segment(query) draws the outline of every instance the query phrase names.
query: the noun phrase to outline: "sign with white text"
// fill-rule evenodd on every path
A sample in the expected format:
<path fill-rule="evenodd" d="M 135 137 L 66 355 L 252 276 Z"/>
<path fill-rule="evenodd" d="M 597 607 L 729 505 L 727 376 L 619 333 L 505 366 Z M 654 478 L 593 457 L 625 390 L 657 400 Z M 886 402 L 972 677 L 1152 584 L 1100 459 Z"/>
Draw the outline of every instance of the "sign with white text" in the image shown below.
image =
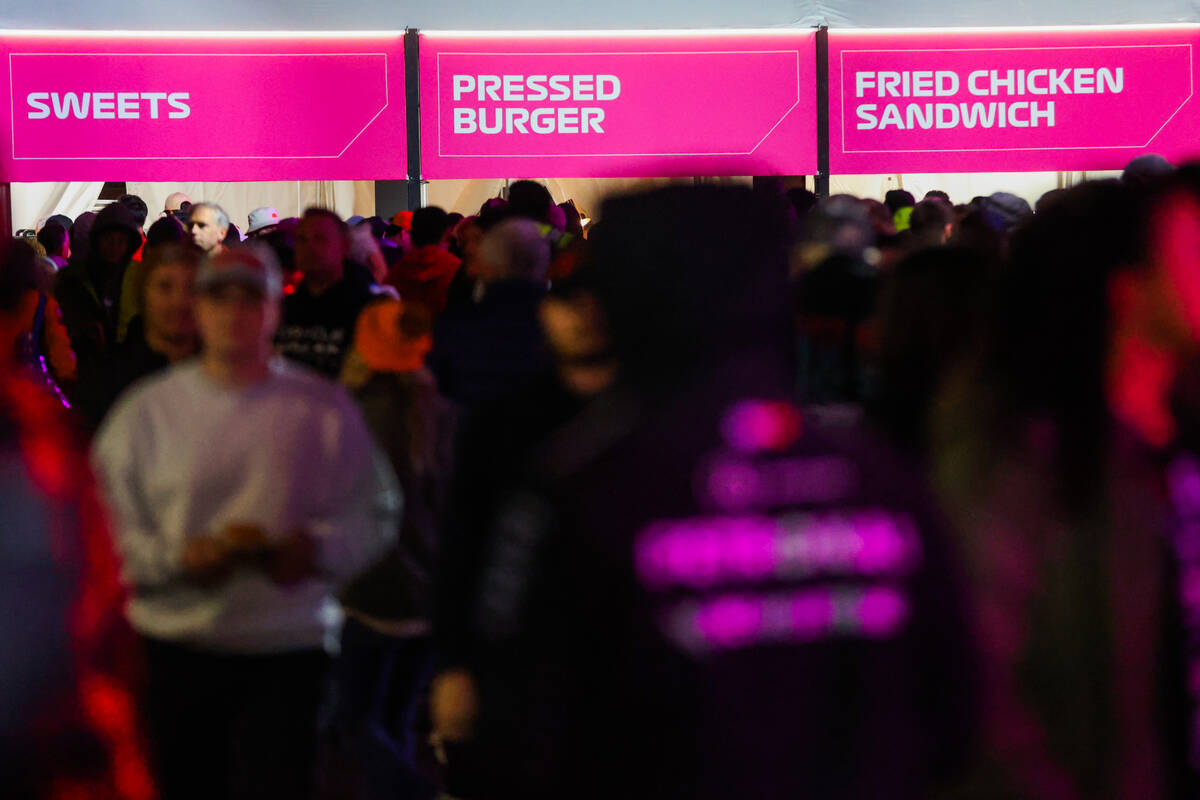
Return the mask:
<path fill-rule="evenodd" d="M 815 32 L 802 31 L 788 34 L 679 35 L 613 36 L 609 35 L 491 38 L 430 34 L 421 35 L 422 157 L 425 178 L 540 177 L 613 177 L 810 174 L 816 169 L 815 114 Z"/>
<path fill-rule="evenodd" d="M 1200 44 L 1200 28 L 1066 30 L 1062 31 L 830 32 L 831 173 L 836 174 L 916 172 L 962 172 L 1119 169 L 1137 155 L 1154 152 L 1176 162 L 1200 154 L 1200 108 L 1194 100 L 1195 45 Z"/>
<path fill-rule="evenodd" d="M 4 36 L 0 43 L 9 111 L 1 120 L 0 180 L 15 181 L 100 180 L 203 180 L 395 179 L 407 176 L 403 40 L 398 34 L 371 38 L 326 39 L 230 37 L 194 38 Z"/>

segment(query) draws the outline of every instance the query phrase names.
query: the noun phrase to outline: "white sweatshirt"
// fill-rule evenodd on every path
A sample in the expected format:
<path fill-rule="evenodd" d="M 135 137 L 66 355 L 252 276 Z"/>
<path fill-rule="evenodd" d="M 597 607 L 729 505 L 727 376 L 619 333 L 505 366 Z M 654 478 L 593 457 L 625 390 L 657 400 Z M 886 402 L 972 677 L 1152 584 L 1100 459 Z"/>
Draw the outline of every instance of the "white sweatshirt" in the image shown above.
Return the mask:
<path fill-rule="evenodd" d="M 127 613 L 133 628 L 147 636 L 222 652 L 263 653 L 334 646 L 343 617 L 333 595 L 338 584 L 360 572 L 394 540 L 398 525 L 401 495 L 391 467 L 375 448 L 357 407 L 337 384 L 276 358 L 265 382 L 233 390 L 211 381 L 197 360 L 178 365 L 140 383 L 123 396 L 102 427 L 93 446 L 93 463 L 107 496 L 123 566 L 122 577 L 132 591 Z M 275 538 L 303 525 L 317 538 L 321 576 L 282 588 L 256 569 L 239 568 L 228 581 L 214 588 L 200 588 L 182 578 L 181 558 L 188 538 L 214 533 L 233 523 L 257 524 Z"/>

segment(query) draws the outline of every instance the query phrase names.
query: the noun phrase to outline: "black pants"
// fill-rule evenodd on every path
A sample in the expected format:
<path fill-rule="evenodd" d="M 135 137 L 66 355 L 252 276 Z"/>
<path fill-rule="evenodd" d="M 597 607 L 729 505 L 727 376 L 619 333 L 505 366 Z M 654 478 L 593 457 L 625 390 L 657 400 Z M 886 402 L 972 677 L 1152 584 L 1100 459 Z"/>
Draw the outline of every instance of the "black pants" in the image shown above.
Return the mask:
<path fill-rule="evenodd" d="M 198 651 L 180 645 L 145 639 L 148 679 L 146 705 L 149 732 L 163 800 L 229 800 L 281 798 L 307 800 L 314 796 L 319 712 L 329 669 L 329 657 L 319 650 L 266 655 L 234 655 Z"/>
<path fill-rule="evenodd" d="M 333 667 L 336 702 L 335 720 L 339 743 L 347 762 L 346 768 L 360 783 L 355 792 L 341 795 L 369 799 L 421 800 L 435 796 L 434 784 L 416 767 L 416 715 L 429 685 L 433 664 L 431 644 L 428 637 L 403 638 L 382 635 L 350 616 L 346 621 L 341 640 L 341 652 Z"/>

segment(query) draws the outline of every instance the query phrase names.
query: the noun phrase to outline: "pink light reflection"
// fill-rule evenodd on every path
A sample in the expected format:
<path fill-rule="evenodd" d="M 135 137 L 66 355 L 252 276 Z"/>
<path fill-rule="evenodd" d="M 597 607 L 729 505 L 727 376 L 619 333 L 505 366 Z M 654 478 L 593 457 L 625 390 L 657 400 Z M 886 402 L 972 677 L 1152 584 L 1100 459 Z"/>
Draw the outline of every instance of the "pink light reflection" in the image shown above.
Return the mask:
<path fill-rule="evenodd" d="M 711 645 L 721 648 L 730 648 L 742 646 L 755 640 L 759 635 L 763 618 L 762 599 L 758 597 L 734 595 L 720 598 L 703 606 L 697 611 L 696 626 Z"/>
<path fill-rule="evenodd" d="M 786 402 L 755 399 L 747 399 L 733 406 L 727 413 L 721 425 L 722 435 L 730 446 L 742 452 L 751 453 L 766 451 L 782 452 L 792 446 L 800 437 L 802 429 L 802 415 L 798 409 Z"/>

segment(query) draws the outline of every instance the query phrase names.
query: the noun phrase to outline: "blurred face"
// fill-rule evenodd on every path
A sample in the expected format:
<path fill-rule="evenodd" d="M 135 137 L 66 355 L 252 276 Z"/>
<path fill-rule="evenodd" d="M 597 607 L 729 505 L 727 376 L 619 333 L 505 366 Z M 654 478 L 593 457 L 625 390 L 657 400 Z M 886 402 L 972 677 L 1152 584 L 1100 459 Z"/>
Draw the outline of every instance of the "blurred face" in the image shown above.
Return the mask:
<path fill-rule="evenodd" d="M 470 225 L 461 231 L 461 239 L 465 263 L 468 275 L 475 278 L 482 277 L 479 265 L 479 246 L 483 238 L 483 232 L 478 225 Z"/>
<path fill-rule="evenodd" d="M 192 211 L 188 225 L 189 231 L 196 246 L 206 252 L 212 251 L 215 247 L 223 242 L 227 232 L 227 227 L 218 227 L 218 222 L 216 214 L 211 208 L 201 207 Z"/>
<path fill-rule="evenodd" d="M 100 257 L 106 263 L 116 265 L 121 263 L 127 258 L 130 239 L 125 232 L 118 230 L 109 230 L 100 236 L 97 243 Z"/>
<path fill-rule="evenodd" d="M 195 271 L 187 266 L 176 264 L 164 264 L 155 269 L 147 278 L 144 302 L 144 317 L 147 333 L 170 341 L 184 341 L 192 339 L 198 334 L 194 314 L 195 297 L 194 288 Z"/>
<path fill-rule="evenodd" d="M 349 252 L 349 243 L 343 235 L 340 226 L 333 220 L 324 216 L 310 216 L 302 219 L 298 228 L 295 249 L 296 266 L 306 277 L 324 280 L 335 280 L 341 277 L 344 262 Z"/>
<path fill-rule="evenodd" d="M 271 344 L 279 319 L 279 304 L 263 297 L 255 291 L 236 284 L 218 285 L 196 297 L 196 316 L 206 355 L 224 362 L 246 364 L 267 358 L 271 350 Z"/>

